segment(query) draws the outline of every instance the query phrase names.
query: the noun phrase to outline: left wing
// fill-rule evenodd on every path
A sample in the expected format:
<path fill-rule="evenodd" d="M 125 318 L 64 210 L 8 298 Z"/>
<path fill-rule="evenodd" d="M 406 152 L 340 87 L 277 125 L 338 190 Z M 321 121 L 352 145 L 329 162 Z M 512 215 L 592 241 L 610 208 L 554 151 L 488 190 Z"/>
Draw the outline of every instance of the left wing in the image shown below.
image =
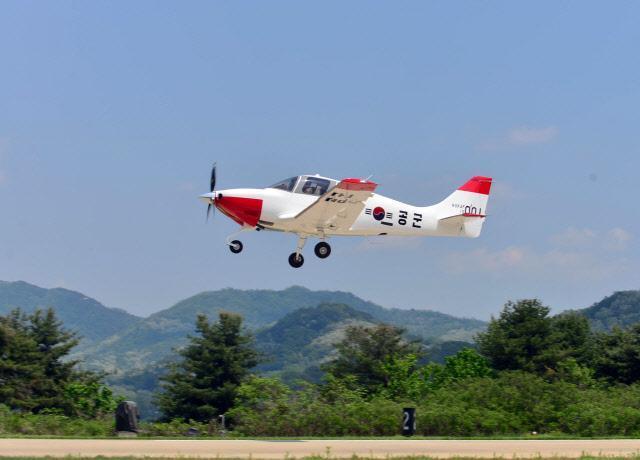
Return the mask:
<path fill-rule="evenodd" d="M 327 229 L 336 230 L 349 230 L 364 208 L 364 204 L 372 195 L 378 184 L 365 180 L 349 178 L 343 180 L 323 195 L 315 202 L 293 217 L 297 224 L 313 233 Z"/>

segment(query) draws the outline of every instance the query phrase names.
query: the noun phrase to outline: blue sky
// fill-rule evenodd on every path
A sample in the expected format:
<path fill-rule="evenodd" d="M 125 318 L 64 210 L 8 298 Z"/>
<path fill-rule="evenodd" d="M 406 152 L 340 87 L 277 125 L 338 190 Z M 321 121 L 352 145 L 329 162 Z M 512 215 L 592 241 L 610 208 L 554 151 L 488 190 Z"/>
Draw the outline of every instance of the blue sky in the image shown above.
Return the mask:
<path fill-rule="evenodd" d="M 199 291 L 223 288 L 282 288 L 295 284 L 314 288 L 347 290 L 388 307 L 425 308 L 484 319 L 498 312 L 507 299 L 537 296 L 556 310 L 586 306 L 616 290 L 639 288 L 640 61 L 638 57 L 640 4 L 636 2 L 49 2 L 6 1 L 0 21 L 0 278 L 79 290 L 108 304 L 146 315 Z M 420 206 L 439 201 L 473 174 L 490 175 L 495 180 L 488 210 L 489 218 L 479 239 L 334 239 L 332 256 L 324 262 L 309 256 L 303 269 L 292 270 L 285 261 L 296 243 L 293 235 L 261 233 L 244 236 L 245 251 L 236 257 L 223 244 L 236 225 L 221 215 L 205 225 L 205 207 L 195 197 L 207 191 L 209 168 L 214 159 L 219 163 L 219 187 L 265 186 L 287 176 L 312 172 L 337 178 L 373 175 L 380 193 Z"/>

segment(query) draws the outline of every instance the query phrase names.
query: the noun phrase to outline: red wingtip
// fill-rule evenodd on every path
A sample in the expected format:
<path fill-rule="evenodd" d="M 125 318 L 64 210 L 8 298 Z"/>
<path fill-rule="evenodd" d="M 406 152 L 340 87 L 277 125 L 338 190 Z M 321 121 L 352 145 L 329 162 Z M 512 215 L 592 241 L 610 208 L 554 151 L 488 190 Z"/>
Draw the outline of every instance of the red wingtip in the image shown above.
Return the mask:
<path fill-rule="evenodd" d="M 492 177 L 479 176 L 475 176 L 472 178 L 459 188 L 458 190 L 488 195 L 490 192 L 492 181 Z"/>
<path fill-rule="evenodd" d="M 338 187 L 348 190 L 355 191 L 374 191 L 378 184 L 371 181 L 355 178 L 346 178 L 341 181 L 338 185 Z"/>

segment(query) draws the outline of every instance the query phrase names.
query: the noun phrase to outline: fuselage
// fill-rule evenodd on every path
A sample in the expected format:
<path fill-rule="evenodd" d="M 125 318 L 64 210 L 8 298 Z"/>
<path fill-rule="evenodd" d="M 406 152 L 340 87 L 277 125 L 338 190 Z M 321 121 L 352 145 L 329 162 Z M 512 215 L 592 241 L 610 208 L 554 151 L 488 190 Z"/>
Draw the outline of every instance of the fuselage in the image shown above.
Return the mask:
<path fill-rule="evenodd" d="M 318 176 L 299 176 L 293 186 L 287 185 L 287 189 L 271 187 L 261 189 L 253 188 L 243 188 L 220 190 L 216 192 L 215 207 L 241 225 L 261 229 L 296 233 L 322 237 L 335 235 L 346 236 L 397 235 L 439 236 L 438 218 L 435 206 L 420 207 L 411 205 L 374 193 L 365 203 L 363 209 L 350 228 L 334 230 L 326 228 L 321 231 L 303 226 L 294 217 L 317 201 L 323 193 L 335 186 L 339 181 Z M 310 179 L 329 181 L 327 189 L 304 192 L 303 182 Z"/>
<path fill-rule="evenodd" d="M 200 196 L 207 204 L 207 218 L 213 206 L 242 226 L 243 230 L 266 230 L 295 233 L 298 237 L 297 249 L 289 255 L 289 265 L 299 269 L 304 263 L 303 249 L 309 237 L 318 237 L 321 241 L 314 246 L 314 254 L 321 259 L 326 259 L 331 253 L 331 247 L 324 239 L 334 236 L 442 236 L 476 238 L 480 235 L 486 216 L 486 209 L 492 181 L 490 177 L 474 176 L 440 202 L 429 206 L 414 206 L 374 193 L 377 184 L 366 179 L 346 178 L 339 181 L 317 175 L 307 175 L 291 177 L 266 188 L 243 188 L 216 190 L 216 169 L 214 164 L 211 174 L 210 193 Z M 243 242 L 228 237 L 227 242 L 232 253 L 240 253 L 243 249 Z"/>

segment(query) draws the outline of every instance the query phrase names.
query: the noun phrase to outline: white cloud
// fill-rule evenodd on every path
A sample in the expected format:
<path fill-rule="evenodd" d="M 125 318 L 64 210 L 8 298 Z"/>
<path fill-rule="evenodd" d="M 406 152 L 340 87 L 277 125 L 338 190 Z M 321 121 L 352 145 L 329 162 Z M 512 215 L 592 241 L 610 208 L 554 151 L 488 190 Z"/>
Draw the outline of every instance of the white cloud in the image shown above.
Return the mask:
<path fill-rule="evenodd" d="M 592 229 L 586 228 L 579 229 L 570 227 L 559 234 L 552 236 L 551 241 L 560 246 L 570 246 L 596 250 L 604 249 L 605 250 L 624 250 L 632 239 L 632 234 L 628 231 L 622 228 L 618 227 L 613 228 L 603 233 Z"/>
<path fill-rule="evenodd" d="M 493 139 L 486 140 L 477 146 L 480 150 L 489 151 L 497 151 L 504 150 L 516 147 L 523 147 L 531 145 L 548 143 L 555 139 L 559 132 L 557 127 L 553 126 L 540 127 L 524 126 L 519 126 L 511 129 L 506 133 Z"/>
<path fill-rule="evenodd" d="M 558 131 L 556 127 L 552 126 L 539 128 L 533 127 L 522 126 L 510 130 L 507 136 L 508 143 L 512 145 L 524 145 L 546 143 L 552 141 L 557 135 Z"/>
<path fill-rule="evenodd" d="M 592 243 L 597 237 L 597 232 L 588 228 L 578 229 L 573 227 L 569 227 L 564 231 L 551 237 L 551 240 L 557 244 L 571 246 L 581 246 Z"/>
<path fill-rule="evenodd" d="M 625 249 L 632 238 L 632 234 L 621 228 L 617 227 L 608 231 L 605 236 L 605 244 L 608 249 L 621 250 Z"/>
<path fill-rule="evenodd" d="M 448 255 L 445 259 L 445 265 L 448 270 L 453 273 L 461 273 L 480 270 L 483 271 L 497 272 L 508 269 L 521 266 L 526 256 L 526 249 L 518 247 L 509 247 L 504 249 L 496 251 L 492 251 L 486 248 L 481 248 L 468 252 L 455 252 Z"/>
<path fill-rule="evenodd" d="M 578 229 L 571 227 L 562 232 L 549 238 L 553 246 L 544 250 L 537 250 L 524 246 L 512 246 L 496 250 L 481 248 L 468 252 L 456 252 L 448 254 L 442 263 L 447 271 L 454 274 L 467 273 L 487 273 L 493 276 L 505 277 L 522 275 L 536 279 L 574 280 L 585 281 L 600 280 L 614 277 L 631 269 L 632 265 L 622 252 L 632 239 L 631 233 L 621 228 L 614 228 L 602 233 L 588 228 Z"/>
<path fill-rule="evenodd" d="M 451 273 L 456 274 L 473 272 L 478 273 L 484 273 L 500 277 L 507 277 L 523 275 L 533 279 L 550 279 L 557 280 L 566 279 L 584 281 L 590 281 L 610 278 L 629 268 L 628 262 L 624 260 L 601 259 L 598 255 L 582 251 L 555 249 L 539 252 L 526 247 L 510 247 L 494 251 L 484 248 L 466 253 L 451 253 L 445 259 L 444 268 Z"/>

